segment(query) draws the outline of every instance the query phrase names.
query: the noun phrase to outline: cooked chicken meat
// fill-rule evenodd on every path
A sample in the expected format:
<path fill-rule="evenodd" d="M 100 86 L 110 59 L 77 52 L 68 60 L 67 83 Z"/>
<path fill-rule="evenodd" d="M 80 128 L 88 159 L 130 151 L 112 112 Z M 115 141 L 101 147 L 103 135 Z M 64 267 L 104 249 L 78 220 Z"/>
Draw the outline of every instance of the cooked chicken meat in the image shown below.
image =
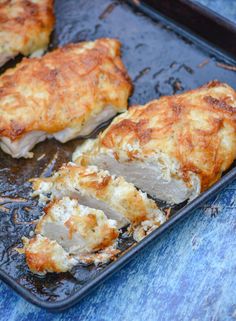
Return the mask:
<path fill-rule="evenodd" d="M 114 245 L 119 233 L 116 227 L 116 221 L 107 219 L 104 213 L 100 210 L 93 209 L 82 205 L 79 205 L 77 200 L 65 197 L 60 200 L 56 200 L 49 203 L 45 209 L 45 215 L 42 216 L 37 224 L 35 232 L 52 240 L 56 240 L 63 248 L 71 254 L 88 253 L 93 253 L 91 252 L 102 250 L 110 246 Z"/>
<path fill-rule="evenodd" d="M 57 49 L 40 58 L 26 58 L 14 68 L 8 70 L 0 76 L 0 146 L 7 153 L 16 158 L 25 157 L 32 157 L 32 153 L 28 153 L 37 143 L 49 138 L 54 137 L 63 143 L 78 136 L 84 136 L 89 134 L 100 124 L 111 118 L 117 113 L 125 111 L 127 107 L 127 101 L 131 91 L 131 83 L 120 57 L 120 43 L 113 39 L 101 39 L 94 41 L 68 45 L 66 47 Z"/>
<path fill-rule="evenodd" d="M 65 272 L 71 270 L 72 267 L 78 263 L 77 260 L 69 256 L 69 255 L 57 242 L 53 240 L 49 240 L 48 238 L 37 235 L 36 237 L 30 240 L 24 237 L 24 248 L 26 259 L 27 264 L 32 272 L 38 274 L 44 275 L 48 272 Z"/>
<path fill-rule="evenodd" d="M 87 167 L 77 166 L 71 162 L 63 167 L 51 177 L 47 178 L 37 178 L 33 180 L 34 197 L 40 195 L 42 202 L 49 194 L 52 200 L 61 198 L 65 196 L 78 199 L 79 203 L 90 207 L 102 210 L 110 218 L 118 221 L 118 228 L 131 223 L 135 226 L 140 223 L 146 221 L 152 221 L 153 225 L 158 226 L 165 221 L 165 216 L 158 208 L 154 201 L 147 198 L 147 195 L 136 189 L 131 183 L 127 183 L 123 177 L 119 177 L 111 176 L 108 171 L 100 170 L 94 166 Z"/>
<path fill-rule="evenodd" d="M 50 34 L 53 28 L 54 23 L 53 4 L 53 0 L 1 0 L 0 3 L 0 66 L 12 58 L 19 54 L 28 55 L 41 51 L 44 51 L 48 46 Z"/>
<path fill-rule="evenodd" d="M 108 169 L 112 174 L 120 175 L 153 197 L 172 203 L 180 203 L 188 199 L 192 199 L 198 195 L 200 191 L 204 191 L 219 179 L 224 171 L 228 169 L 236 157 L 236 92 L 226 84 L 214 81 L 196 89 L 181 94 L 152 101 L 143 106 L 136 106 L 114 119 L 110 126 L 94 141 L 88 141 L 83 145 L 77 148 L 72 159 L 79 164 L 87 165 L 93 164 L 103 169 Z"/>

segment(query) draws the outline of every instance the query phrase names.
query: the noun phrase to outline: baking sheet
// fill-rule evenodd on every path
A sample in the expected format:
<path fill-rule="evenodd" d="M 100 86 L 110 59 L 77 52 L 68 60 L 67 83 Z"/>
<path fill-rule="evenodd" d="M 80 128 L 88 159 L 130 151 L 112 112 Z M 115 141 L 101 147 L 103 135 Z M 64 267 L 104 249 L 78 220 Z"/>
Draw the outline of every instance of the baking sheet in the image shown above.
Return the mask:
<path fill-rule="evenodd" d="M 216 52 L 211 48 L 194 43 L 191 37 L 187 38 L 179 33 L 164 20 L 161 16 L 155 21 L 129 6 L 125 1 L 97 0 L 93 1 L 79 0 L 56 0 L 55 9 L 57 21 L 50 48 L 63 45 L 67 43 L 96 39 L 102 37 L 114 37 L 119 39 L 123 44 L 122 48 L 123 60 L 134 83 L 135 89 L 133 95 L 130 99 L 130 104 L 142 104 L 164 95 L 170 95 L 194 88 L 214 79 L 226 82 L 230 85 L 235 86 L 235 74 L 231 71 L 220 67 L 218 63 L 230 64 L 232 62 Z M 78 139 L 63 145 L 53 140 L 48 140 L 36 146 L 34 150 L 35 158 L 27 160 L 15 160 L 0 151 L 0 276 L 18 290 L 28 299 L 39 305 L 54 309 L 61 309 L 69 306 L 102 280 L 104 276 L 111 273 L 110 266 L 116 267 L 121 260 L 110 264 L 96 267 L 80 265 L 74 268 L 71 273 L 57 274 L 51 274 L 41 277 L 31 274 L 25 263 L 24 256 L 17 253 L 14 248 L 19 246 L 23 235 L 27 236 L 34 228 L 34 220 L 40 216 L 41 210 L 37 204 L 37 199 L 32 200 L 29 196 L 31 189 L 27 179 L 38 176 L 48 176 L 65 162 L 71 159 L 71 155 L 75 147 L 83 141 Z M 122 253 L 133 244 L 132 238 L 121 238 L 119 245 Z M 172 215 L 185 205 L 172 208 Z M 147 243 L 155 236 L 150 235 L 142 244 Z M 157 202 L 162 208 L 170 207 L 166 204 Z M 171 219 L 167 225 L 162 227 L 160 231 L 164 230 L 172 221 Z M 122 256 L 122 264 L 129 260 Z M 130 253 L 135 253 L 134 247 L 139 248 L 135 245 Z M 236 171 L 230 173 L 230 180 Z M 14 65 L 14 61 L 8 65 Z M 187 211 L 191 210 L 190 206 Z"/>

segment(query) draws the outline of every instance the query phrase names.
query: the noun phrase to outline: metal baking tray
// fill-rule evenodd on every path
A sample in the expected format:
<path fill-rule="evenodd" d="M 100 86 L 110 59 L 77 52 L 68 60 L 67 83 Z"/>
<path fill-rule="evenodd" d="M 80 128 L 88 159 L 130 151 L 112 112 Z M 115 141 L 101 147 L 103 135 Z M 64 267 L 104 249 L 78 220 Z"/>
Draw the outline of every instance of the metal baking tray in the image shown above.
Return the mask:
<path fill-rule="evenodd" d="M 67 43 L 95 39 L 101 37 L 115 37 L 122 41 L 123 60 L 133 80 L 135 87 L 133 95 L 130 99 L 130 104 L 141 104 L 164 95 L 171 95 L 189 89 L 197 87 L 211 80 L 216 79 L 223 81 L 234 87 L 236 78 L 232 67 L 235 63 L 236 53 L 235 41 L 236 37 L 236 29 L 235 25 L 201 6 L 185 0 L 146 1 L 76 0 L 55 0 L 55 11 L 57 20 L 55 30 L 52 36 L 50 50 L 54 47 L 63 45 Z M 138 244 L 134 244 L 132 238 L 121 238 L 119 242 L 121 253 L 117 260 L 106 265 L 96 267 L 92 265 L 75 267 L 71 273 L 59 274 L 49 274 L 44 277 L 33 275 L 26 266 L 23 255 L 19 255 L 14 249 L 21 244 L 21 237 L 28 234 L 34 227 L 33 220 L 37 219 L 40 214 L 40 210 L 37 205 L 37 201 L 29 198 L 30 189 L 29 178 L 43 175 L 47 176 L 70 158 L 73 149 L 83 141 L 78 139 L 63 145 L 51 139 L 40 144 L 34 149 L 35 158 L 26 160 L 15 160 L 0 151 L 0 278 L 9 285 L 27 300 L 39 306 L 49 310 L 60 311 L 70 307 L 76 303 L 90 291 L 123 266 L 140 251 L 154 240 L 160 237 L 162 233 L 188 215 L 208 198 L 228 184 L 236 177 L 236 164 L 213 186 L 189 204 L 183 204 L 172 208 L 170 219 Z M 21 57 L 2 68 L 1 72 L 8 67 L 14 65 Z M 156 201 L 163 209 L 170 206 Z"/>

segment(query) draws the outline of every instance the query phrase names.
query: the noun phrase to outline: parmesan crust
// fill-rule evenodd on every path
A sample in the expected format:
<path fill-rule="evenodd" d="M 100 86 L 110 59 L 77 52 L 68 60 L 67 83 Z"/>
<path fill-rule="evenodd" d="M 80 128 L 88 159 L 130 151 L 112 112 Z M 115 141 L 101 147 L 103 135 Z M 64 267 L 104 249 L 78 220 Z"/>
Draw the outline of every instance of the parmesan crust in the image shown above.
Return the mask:
<path fill-rule="evenodd" d="M 127 101 L 132 89 L 131 83 L 120 57 L 120 42 L 113 39 L 99 39 L 93 42 L 85 42 L 77 44 L 71 44 L 53 51 L 40 58 L 26 58 L 14 68 L 6 71 L 0 78 L 0 106 L 1 110 L 0 121 L 0 145 L 5 152 L 17 158 L 22 157 L 33 157 L 29 152 L 35 144 L 45 139 L 54 137 L 62 143 L 79 136 L 84 136 L 89 134 L 100 124 L 112 117 L 117 113 L 125 111 L 127 107 Z"/>
<path fill-rule="evenodd" d="M 106 248 L 114 244 L 119 234 L 116 225 L 116 221 L 107 219 L 104 213 L 100 210 L 93 209 L 79 204 L 77 200 L 64 197 L 60 200 L 55 200 L 48 204 L 44 210 L 45 214 L 40 219 L 36 227 L 36 233 L 57 241 L 61 246 L 71 254 L 82 254 L 95 252 Z"/>
<path fill-rule="evenodd" d="M 55 273 L 65 272 L 69 271 L 75 265 L 79 262 L 74 258 L 70 257 L 68 253 L 55 241 L 47 238 L 40 235 L 38 235 L 30 240 L 26 239 L 28 238 L 23 238 L 24 246 L 24 250 L 27 264 L 30 269 L 33 273 L 43 275 L 49 272 L 57 272 Z"/>
<path fill-rule="evenodd" d="M 119 177 L 111 176 L 108 171 L 100 170 L 95 166 L 84 167 L 69 163 L 63 167 L 50 178 L 39 178 L 33 179 L 33 184 L 34 196 L 40 196 L 43 202 L 45 201 L 45 196 L 50 195 L 50 199 L 59 199 L 65 196 L 78 199 L 79 203 L 84 205 L 102 210 L 110 218 L 118 221 L 118 228 L 131 223 L 135 226 L 146 220 L 151 220 L 157 227 L 165 221 L 165 216 L 159 209 L 154 201 L 148 198 L 146 194 L 136 189 L 133 184 L 127 183 L 123 177 Z"/>
<path fill-rule="evenodd" d="M 172 203 L 180 203 L 188 199 L 192 199 L 215 183 L 221 176 L 223 171 L 228 169 L 236 157 L 236 92 L 226 84 L 214 81 L 197 89 L 181 94 L 152 101 L 143 106 L 134 106 L 125 113 L 117 117 L 105 131 L 95 141 L 88 141 L 83 145 L 78 147 L 73 156 L 73 160 L 78 164 L 87 165 L 94 164 L 117 175 L 121 175 L 134 184 L 154 197 Z"/>
<path fill-rule="evenodd" d="M 54 25 L 53 0 L 2 0 L 0 3 L 0 66 L 9 60 L 19 54 L 26 55 L 26 56 L 40 51 L 44 51 L 47 47 L 49 42 L 49 38 Z"/>

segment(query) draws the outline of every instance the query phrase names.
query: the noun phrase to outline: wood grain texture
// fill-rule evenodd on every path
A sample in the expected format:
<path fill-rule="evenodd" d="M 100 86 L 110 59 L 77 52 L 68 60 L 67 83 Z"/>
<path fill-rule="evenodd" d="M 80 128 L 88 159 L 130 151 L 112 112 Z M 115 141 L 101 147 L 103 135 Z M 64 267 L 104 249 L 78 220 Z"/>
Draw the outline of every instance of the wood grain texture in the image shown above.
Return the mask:
<path fill-rule="evenodd" d="M 35 307 L 23 300 L 4 284 L 0 282 L 0 320 L 18 321 L 22 320 L 79 321 L 108 321 L 112 320 L 121 321 L 147 321 L 227 321 L 236 320 L 236 250 L 236 181 L 202 207 L 198 209 L 187 219 L 168 232 L 140 255 L 91 294 L 84 299 L 75 307 L 63 313 L 57 314 L 48 313 L 41 309 Z M 228 11 L 236 19 L 235 0 L 219 0 L 215 1 L 201 0 L 202 3 L 208 4 L 220 13 L 228 16 Z"/>

